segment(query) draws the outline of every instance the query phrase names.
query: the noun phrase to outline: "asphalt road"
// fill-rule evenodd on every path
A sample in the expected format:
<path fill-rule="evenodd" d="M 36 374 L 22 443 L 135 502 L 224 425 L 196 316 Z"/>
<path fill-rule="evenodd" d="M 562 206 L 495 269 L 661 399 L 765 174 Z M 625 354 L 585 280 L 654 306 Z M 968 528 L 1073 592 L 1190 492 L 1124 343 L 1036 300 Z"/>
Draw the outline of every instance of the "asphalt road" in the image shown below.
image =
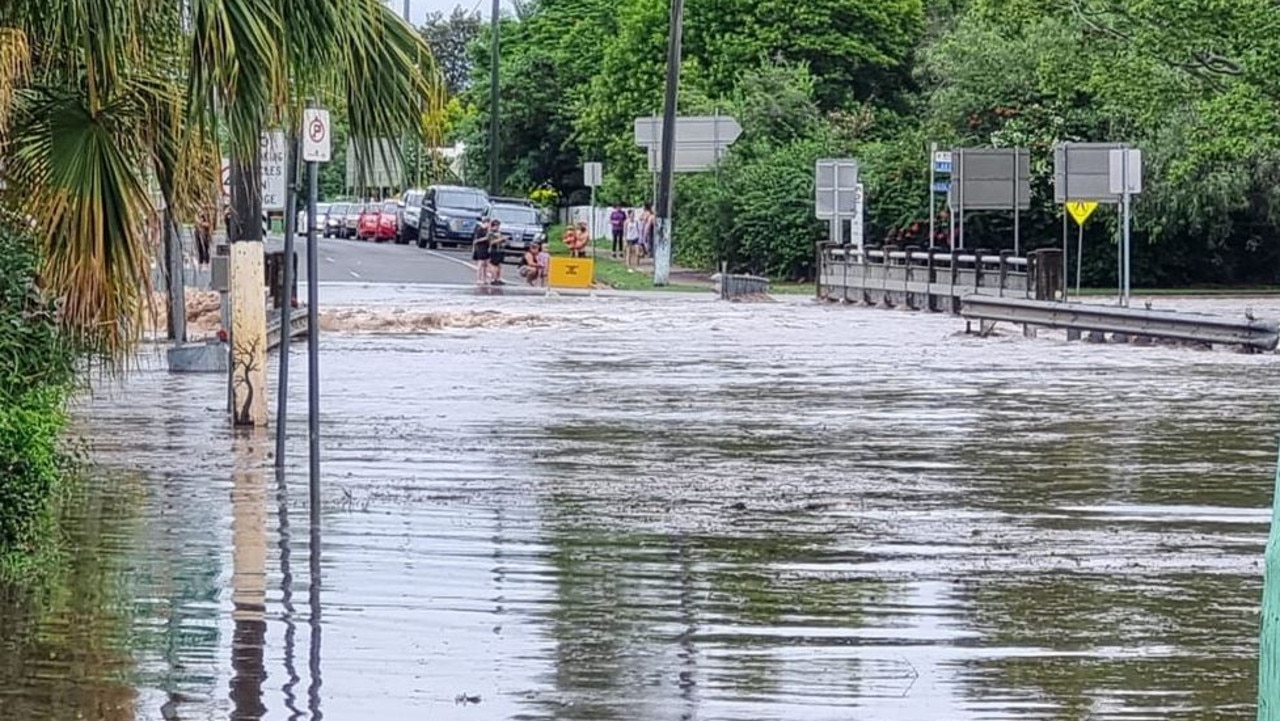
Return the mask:
<path fill-rule="evenodd" d="M 474 281 L 474 271 L 470 263 L 469 253 L 464 250 L 448 250 L 432 251 L 420 249 L 413 245 L 400 245 L 351 240 L 319 238 L 319 282 L 412 283 L 455 285 L 471 285 Z M 304 283 L 308 278 L 306 267 L 307 239 L 300 235 L 296 241 L 299 281 Z M 267 250 L 283 250 L 283 238 L 275 237 L 267 241 Z"/>

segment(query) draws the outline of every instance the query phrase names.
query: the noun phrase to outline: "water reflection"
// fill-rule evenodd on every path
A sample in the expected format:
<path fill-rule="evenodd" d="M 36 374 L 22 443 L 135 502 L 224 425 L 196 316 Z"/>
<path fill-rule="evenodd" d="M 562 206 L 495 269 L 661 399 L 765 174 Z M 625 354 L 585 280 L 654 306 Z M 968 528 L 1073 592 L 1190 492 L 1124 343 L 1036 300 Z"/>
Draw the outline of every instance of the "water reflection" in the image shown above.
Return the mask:
<path fill-rule="evenodd" d="M 266 565 L 267 545 L 266 534 L 267 492 L 265 475 L 267 434 L 262 431 L 236 434 L 233 445 L 234 471 L 231 501 L 233 523 L 232 553 L 233 559 L 232 594 L 234 631 L 232 640 L 230 696 L 233 706 L 231 717 L 234 721 L 261 721 L 266 710 L 262 696 L 262 687 L 267 675 L 264 664 L 264 647 L 266 636 Z"/>
<path fill-rule="evenodd" d="M 64 512 L 76 521 L 67 525 L 66 555 L 46 583 L 36 586 L 0 585 L 0 718 L 30 721 L 61 721 L 65 719 L 91 718 L 103 721 L 132 721 L 136 716 L 140 693 L 129 680 L 136 672 L 132 642 L 131 590 L 125 582 L 136 527 L 135 502 L 144 492 L 144 479 L 135 474 L 112 477 L 116 492 L 107 495 L 91 490 L 68 501 Z"/>

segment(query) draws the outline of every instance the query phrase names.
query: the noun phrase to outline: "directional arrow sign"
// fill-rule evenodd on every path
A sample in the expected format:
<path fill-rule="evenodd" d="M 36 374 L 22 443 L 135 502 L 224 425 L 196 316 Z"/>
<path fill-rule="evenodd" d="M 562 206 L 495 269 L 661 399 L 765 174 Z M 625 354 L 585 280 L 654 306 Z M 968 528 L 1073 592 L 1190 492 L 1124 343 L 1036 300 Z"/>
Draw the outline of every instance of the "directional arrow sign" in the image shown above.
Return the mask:
<path fill-rule="evenodd" d="M 709 144 L 725 146 L 731 145 L 741 135 L 742 129 L 737 120 L 730 116 L 686 116 L 677 118 L 675 140 L 677 147 L 686 144 Z M 661 146 L 663 123 L 661 117 L 643 117 L 635 119 L 634 130 L 636 144 L 642 146 Z"/>
<path fill-rule="evenodd" d="M 1066 208 L 1078 225 L 1082 226 L 1096 209 L 1098 206 L 1098 201 L 1074 201 L 1066 204 Z"/>

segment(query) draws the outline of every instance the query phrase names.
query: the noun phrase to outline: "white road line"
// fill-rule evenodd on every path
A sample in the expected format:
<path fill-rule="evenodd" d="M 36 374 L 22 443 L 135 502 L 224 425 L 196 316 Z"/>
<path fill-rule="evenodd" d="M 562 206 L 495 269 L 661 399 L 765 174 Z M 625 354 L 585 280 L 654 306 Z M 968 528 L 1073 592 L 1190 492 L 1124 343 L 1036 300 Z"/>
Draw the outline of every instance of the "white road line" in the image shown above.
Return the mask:
<path fill-rule="evenodd" d="M 447 260 L 464 266 L 472 270 L 476 269 L 475 264 L 437 251 L 425 250 L 424 252 L 432 256 Z"/>

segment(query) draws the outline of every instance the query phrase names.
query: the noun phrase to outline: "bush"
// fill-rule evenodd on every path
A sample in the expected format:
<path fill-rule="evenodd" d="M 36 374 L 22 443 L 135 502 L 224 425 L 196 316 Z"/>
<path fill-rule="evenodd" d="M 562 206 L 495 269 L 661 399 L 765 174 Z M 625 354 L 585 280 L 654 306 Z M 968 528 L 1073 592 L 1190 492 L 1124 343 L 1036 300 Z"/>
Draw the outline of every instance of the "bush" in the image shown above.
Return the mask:
<path fill-rule="evenodd" d="M 810 277 L 814 260 L 816 242 L 826 237 L 825 225 L 813 216 L 814 162 L 828 153 L 825 141 L 818 139 L 801 139 L 763 150 L 746 158 L 731 158 L 725 165 L 718 180 L 710 176 L 694 179 L 676 195 L 683 200 L 677 214 L 677 253 L 680 263 L 703 268 L 718 268 L 721 261 L 727 262 L 731 272 L 748 272 L 792 280 Z"/>
<path fill-rule="evenodd" d="M 41 544 L 50 520 L 53 502 L 68 466 L 61 448 L 61 437 L 67 423 L 66 404 L 74 383 L 78 351 L 59 327 L 55 305 L 41 294 L 36 283 L 37 257 L 31 240 L 9 226 L 0 225 L 0 427 L 0 554 L 31 551 Z"/>

